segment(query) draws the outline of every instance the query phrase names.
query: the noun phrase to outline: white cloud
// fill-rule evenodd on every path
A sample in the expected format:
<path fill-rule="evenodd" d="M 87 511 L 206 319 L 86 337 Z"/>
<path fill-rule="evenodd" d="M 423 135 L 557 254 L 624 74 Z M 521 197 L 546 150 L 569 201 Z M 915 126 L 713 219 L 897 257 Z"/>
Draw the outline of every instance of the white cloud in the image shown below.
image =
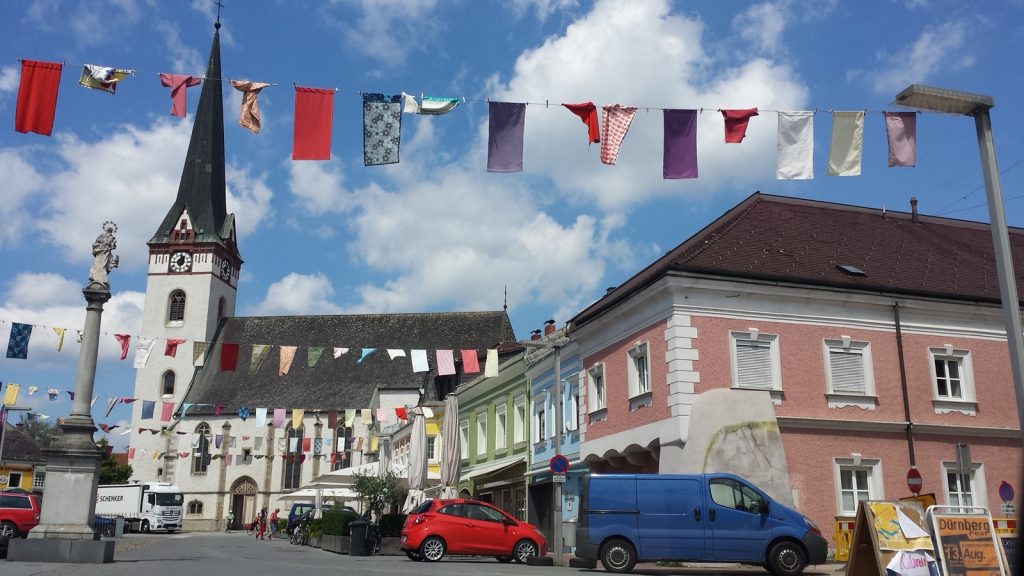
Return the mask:
<path fill-rule="evenodd" d="M 167 54 L 172 63 L 171 67 L 175 73 L 181 73 L 201 76 L 205 75 L 207 61 L 197 49 L 187 46 L 183 40 L 177 25 L 167 21 L 158 21 L 153 24 L 159 36 L 163 39 Z"/>
<path fill-rule="evenodd" d="M 6 66 L 1 68 L 0 69 L 0 92 L 12 92 L 19 88 L 20 76 L 17 66 Z"/>
<path fill-rule="evenodd" d="M 742 38 L 764 53 L 774 54 L 780 51 L 783 36 L 786 26 L 785 8 L 778 3 L 772 2 L 765 2 L 751 6 L 736 16 L 733 21 L 733 28 L 737 30 Z"/>
<path fill-rule="evenodd" d="M 279 281 L 271 284 L 263 301 L 258 304 L 248 313 L 252 315 L 295 315 L 318 314 L 339 314 L 342 309 L 330 301 L 334 296 L 334 290 L 326 276 L 320 273 L 309 275 L 290 273 Z"/>
<path fill-rule="evenodd" d="M 28 219 L 24 205 L 33 194 L 42 191 L 44 184 L 44 179 L 21 153 L 13 149 L 0 149 L 0 174 L 3 174 L 4 181 L 0 189 L 0 220 L 7 222 L 16 222 L 20 225 L 0 227 L 0 246 L 10 242 L 24 239 L 24 225 Z"/>
<path fill-rule="evenodd" d="M 441 25 L 437 18 L 439 0 L 334 0 L 333 4 L 341 4 L 356 8 L 360 14 L 353 25 L 346 20 L 338 22 L 350 47 L 388 65 L 399 65 L 404 63 L 409 51 L 418 46 L 428 45 Z"/>
<path fill-rule="evenodd" d="M 852 79 L 863 77 L 869 81 L 876 93 L 894 95 L 910 84 L 927 82 L 933 74 L 969 68 L 974 65 L 975 57 L 967 47 L 967 37 L 972 32 L 974 24 L 971 20 L 956 19 L 934 26 L 927 26 L 914 42 L 896 53 L 883 53 L 878 56 L 881 66 L 868 70 L 851 70 L 847 76 Z"/>
<path fill-rule="evenodd" d="M 299 198 L 304 209 L 314 215 L 329 213 L 345 213 L 351 209 L 351 202 L 345 198 L 348 194 L 344 187 L 345 177 L 338 159 L 323 162 L 295 161 L 289 160 L 284 161 L 289 173 L 288 187 L 291 193 Z"/>
<path fill-rule="evenodd" d="M 518 18 L 520 17 L 531 9 L 535 10 L 538 20 L 544 21 L 551 15 L 558 11 L 576 7 L 579 3 L 578 0 L 512 0 L 511 4 Z"/>

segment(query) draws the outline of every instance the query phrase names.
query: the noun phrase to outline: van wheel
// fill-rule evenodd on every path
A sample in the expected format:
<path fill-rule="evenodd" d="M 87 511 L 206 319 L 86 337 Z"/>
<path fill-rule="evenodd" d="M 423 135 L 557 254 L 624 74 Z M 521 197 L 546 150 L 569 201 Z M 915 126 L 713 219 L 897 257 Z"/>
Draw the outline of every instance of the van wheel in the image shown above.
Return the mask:
<path fill-rule="evenodd" d="M 601 562 L 606 571 L 616 573 L 623 573 L 632 571 L 637 561 L 635 549 L 628 541 L 620 539 L 612 539 L 605 543 L 601 549 L 600 556 Z"/>
<path fill-rule="evenodd" d="M 150 525 L 148 520 L 143 520 L 141 524 L 141 532 L 146 533 L 150 533 Z"/>
<path fill-rule="evenodd" d="M 784 541 L 776 544 L 772 547 L 767 558 L 769 570 L 777 576 L 795 576 L 800 574 L 804 569 L 806 565 L 806 560 L 805 555 L 801 547 L 794 542 Z"/>

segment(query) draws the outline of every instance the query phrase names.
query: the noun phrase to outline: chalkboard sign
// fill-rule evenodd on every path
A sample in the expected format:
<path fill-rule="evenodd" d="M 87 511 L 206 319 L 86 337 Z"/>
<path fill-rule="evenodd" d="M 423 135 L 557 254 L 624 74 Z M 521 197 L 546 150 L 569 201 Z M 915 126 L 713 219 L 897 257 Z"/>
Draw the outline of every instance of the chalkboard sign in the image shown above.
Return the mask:
<path fill-rule="evenodd" d="M 1018 560 L 1018 539 L 1013 536 L 1004 536 L 1000 538 L 1008 565 L 1010 574 L 1014 576 L 1019 575 Z"/>

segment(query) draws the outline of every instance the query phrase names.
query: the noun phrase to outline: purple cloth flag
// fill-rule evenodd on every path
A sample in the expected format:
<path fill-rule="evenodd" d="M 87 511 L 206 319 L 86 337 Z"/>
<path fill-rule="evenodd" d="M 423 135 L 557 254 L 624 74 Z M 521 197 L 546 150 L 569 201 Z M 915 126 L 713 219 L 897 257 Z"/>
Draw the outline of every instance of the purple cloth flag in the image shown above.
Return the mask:
<path fill-rule="evenodd" d="M 697 150 L 697 110 L 685 110 L 667 109 L 663 111 L 664 125 L 663 179 L 685 179 L 698 177 Z"/>
<path fill-rule="evenodd" d="M 521 172 L 523 168 L 523 157 L 525 114 L 526 105 L 522 103 L 489 102 L 489 133 L 487 171 L 500 173 Z"/>
<path fill-rule="evenodd" d="M 285 420 L 286 414 L 286 409 L 280 408 L 275 408 L 273 412 L 273 428 L 283 428 Z"/>
<path fill-rule="evenodd" d="M 154 415 L 155 401 L 143 400 L 142 408 L 141 413 L 141 419 L 152 419 Z"/>
<path fill-rule="evenodd" d="M 888 167 L 914 167 L 916 163 L 916 112 L 884 112 L 888 141 Z"/>
<path fill-rule="evenodd" d="M 27 324 L 12 322 L 6 357 L 13 359 L 27 359 L 27 352 L 33 326 L 31 324 Z"/>

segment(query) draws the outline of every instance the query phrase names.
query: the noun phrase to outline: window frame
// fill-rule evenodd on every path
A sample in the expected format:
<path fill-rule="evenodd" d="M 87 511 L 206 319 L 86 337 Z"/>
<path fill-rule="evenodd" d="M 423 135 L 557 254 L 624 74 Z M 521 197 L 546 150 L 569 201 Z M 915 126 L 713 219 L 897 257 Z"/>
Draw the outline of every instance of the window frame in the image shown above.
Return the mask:
<path fill-rule="evenodd" d="M 971 351 L 964 349 L 958 349 L 949 344 L 939 347 L 932 347 L 928 348 L 929 360 L 929 365 L 932 387 L 932 404 L 936 414 L 941 414 L 957 412 L 972 416 L 977 414 L 977 401 L 973 370 L 973 361 Z M 951 362 L 955 361 L 959 365 L 960 377 L 961 398 L 954 398 L 948 394 L 944 397 L 939 390 L 939 375 L 936 369 L 937 361 Z"/>
<path fill-rule="evenodd" d="M 168 306 L 166 318 L 166 324 L 178 326 L 183 325 L 187 306 L 187 294 L 181 288 L 172 290 L 168 296 L 167 304 Z M 175 300 L 180 296 L 180 303 Z"/>
<path fill-rule="evenodd" d="M 459 431 L 460 451 L 461 459 L 468 459 L 469 455 L 469 418 L 459 420 Z"/>
<path fill-rule="evenodd" d="M 7 477 L 7 489 L 16 488 L 20 489 L 23 487 L 21 485 L 24 479 L 24 474 L 20 471 L 16 471 L 8 470 Z M 13 482 L 15 478 L 17 478 L 17 482 Z"/>
<path fill-rule="evenodd" d="M 488 437 L 487 433 L 488 429 L 488 415 L 486 410 L 481 410 L 476 413 L 476 450 L 475 452 L 477 456 L 483 456 L 487 455 Z"/>
<path fill-rule="evenodd" d="M 526 442 L 527 438 L 527 411 L 526 396 L 522 395 L 514 397 L 513 405 L 514 409 L 513 424 L 513 438 L 514 444 L 518 444 Z"/>
<path fill-rule="evenodd" d="M 428 462 L 434 463 L 438 462 L 438 449 L 440 437 L 436 435 L 426 435 L 426 441 L 425 448 Z"/>
<path fill-rule="evenodd" d="M 192 447 L 191 468 L 190 472 L 192 476 L 204 476 L 208 473 L 210 465 L 209 457 L 211 456 L 210 447 L 210 443 L 212 436 L 212 429 L 208 423 L 202 422 L 196 426 L 194 433 L 199 435 L 199 440 L 196 446 Z"/>
<path fill-rule="evenodd" d="M 303 469 L 302 447 L 305 431 L 303 426 L 295 428 L 289 423 L 285 430 L 285 457 L 281 470 L 281 490 L 291 490 L 300 488 L 302 484 L 302 467 Z M 295 452 L 291 450 L 291 441 L 292 437 L 297 439 Z"/>
<path fill-rule="evenodd" d="M 176 384 L 176 375 L 173 369 L 168 369 L 161 375 L 161 396 L 165 398 L 174 396 Z M 168 380 L 170 385 L 170 390 L 168 393 Z"/>
<path fill-rule="evenodd" d="M 988 507 L 985 473 L 983 463 L 971 462 L 971 472 L 967 475 L 971 484 L 969 494 L 972 501 L 971 505 L 952 504 L 949 486 L 949 476 L 955 474 L 959 477 L 964 475 L 958 473 L 958 467 L 957 462 L 943 461 L 940 465 L 944 500 L 947 506 L 952 506 L 960 509 L 980 507 Z M 960 495 L 965 493 L 961 488 Z"/>
<path fill-rule="evenodd" d="M 856 341 L 847 336 L 843 336 L 838 339 L 823 339 L 823 348 L 826 390 L 829 408 L 839 408 L 847 406 L 853 406 L 874 411 L 877 401 L 873 368 L 873 359 L 870 341 Z M 835 391 L 832 357 L 833 352 L 860 356 L 863 392 L 856 392 L 843 390 Z"/>
<path fill-rule="evenodd" d="M 650 347 L 648 341 L 635 343 L 627 352 L 627 365 L 629 398 L 632 400 L 651 394 L 652 387 L 651 382 L 650 355 Z M 644 360 L 642 361 L 643 371 L 640 370 L 640 359 Z"/>
<path fill-rule="evenodd" d="M 729 343 L 732 384 L 732 388 L 747 390 L 765 390 L 770 393 L 775 404 L 781 403 L 783 387 L 781 364 L 780 338 L 778 334 L 765 334 L 756 329 L 750 329 L 746 331 L 729 331 Z M 740 344 L 748 342 L 760 344 L 767 343 L 770 380 L 768 387 L 745 384 L 741 378 L 740 367 Z"/>
<path fill-rule="evenodd" d="M 508 445 L 507 438 L 507 421 L 508 411 L 506 403 L 502 402 L 495 405 L 495 451 L 506 450 Z"/>
<path fill-rule="evenodd" d="M 607 410 L 606 397 L 605 363 L 598 362 L 593 365 L 587 370 L 588 378 L 588 386 L 587 390 L 588 402 L 588 413 L 591 414 Z"/>
<path fill-rule="evenodd" d="M 531 427 L 533 434 L 533 443 L 537 444 L 547 440 L 547 400 L 540 400 L 536 405 L 533 415 L 533 426 Z"/>
<path fill-rule="evenodd" d="M 844 470 L 853 473 L 860 471 L 867 471 L 867 500 L 884 500 L 884 482 L 882 466 L 880 459 L 850 458 L 833 458 L 835 503 L 836 517 L 855 517 L 857 512 L 857 505 L 860 501 L 856 495 L 861 491 L 856 485 L 853 489 L 854 506 L 852 510 L 847 510 L 844 505 L 843 498 L 842 474 Z M 856 474 L 851 477 L 856 483 Z"/>

